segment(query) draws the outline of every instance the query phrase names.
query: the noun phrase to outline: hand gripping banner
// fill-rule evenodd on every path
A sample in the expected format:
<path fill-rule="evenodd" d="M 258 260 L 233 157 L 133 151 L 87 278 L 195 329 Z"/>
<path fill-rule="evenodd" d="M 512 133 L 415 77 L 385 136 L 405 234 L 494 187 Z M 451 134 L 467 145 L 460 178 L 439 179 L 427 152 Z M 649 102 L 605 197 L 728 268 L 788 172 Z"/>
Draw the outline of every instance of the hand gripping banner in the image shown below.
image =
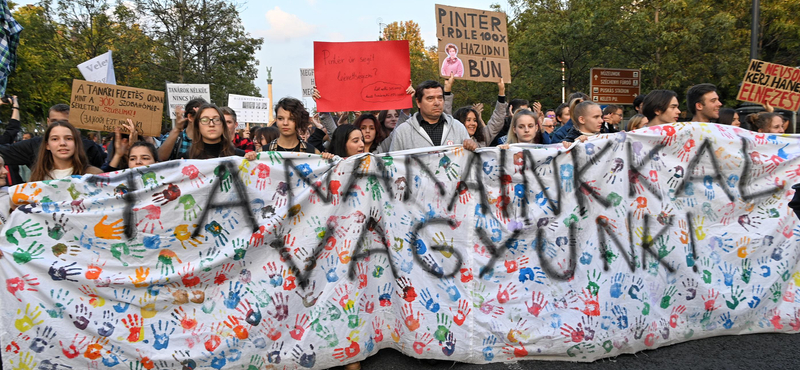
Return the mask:
<path fill-rule="evenodd" d="M 597 137 L 567 150 L 558 146 L 528 146 L 467 152 L 458 148 L 354 157 L 334 164 L 310 154 L 263 153 L 256 163 L 237 158 L 172 162 L 109 174 L 21 185 L 10 189 L 14 202 L 22 203 L 2 230 L 0 276 L 5 283 L 0 302 L 0 337 L 5 368 L 99 369 L 230 368 L 326 368 L 364 359 L 382 348 L 394 348 L 410 356 L 475 363 L 536 359 L 588 361 L 711 336 L 800 331 L 798 252 L 800 229 L 787 204 L 793 193 L 789 185 L 800 177 L 799 137 L 757 134 L 734 127 L 705 124 L 679 124 Z"/>

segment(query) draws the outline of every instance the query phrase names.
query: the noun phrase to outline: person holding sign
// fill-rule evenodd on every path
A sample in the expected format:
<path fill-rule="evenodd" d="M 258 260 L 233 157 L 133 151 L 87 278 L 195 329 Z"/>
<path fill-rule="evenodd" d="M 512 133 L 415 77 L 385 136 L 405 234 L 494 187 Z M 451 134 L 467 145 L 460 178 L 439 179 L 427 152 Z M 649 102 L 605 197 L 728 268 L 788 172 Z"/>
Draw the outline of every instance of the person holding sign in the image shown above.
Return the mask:
<path fill-rule="evenodd" d="M 502 78 L 499 78 L 497 83 L 498 87 L 498 96 L 493 113 L 487 126 L 482 121 L 479 112 L 470 106 L 460 107 L 453 115 L 455 119 L 464 124 L 471 139 L 475 141 L 479 147 L 486 147 L 494 136 L 501 131 L 505 123 L 505 118 L 508 105 L 505 94 L 505 84 Z M 451 74 L 449 79 L 445 81 L 444 89 L 445 99 L 445 112 L 450 113 L 455 95 L 451 93 L 454 80 L 454 75 Z"/>
<path fill-rule="evenodd" d="M 395 129 L 389 151 L 396 151 L 445 145 L 457 145 L 462 144 L 466 150 L 475 150 L 478 146 L 469 136 L 468 132 L 462 123 L 456 120 L 450 115 L 443 113 L 444 101 L 444 95 L 443 86 L 437 81 L 430 80 L 422 82 L 416 89 L 415 96 L 419 111 Z"/>
<path fill-rule="evenodd" d="M 680 110 L 677 95 L 674 91 L 668 90 L 652 90 L 645 98 L 642 104 L 642 111 L 648 122 L 647 126 L 653 126 L 678 122 L 680 115 Z"/>
<path fill-rule="evenodd" d="M 115 128 L 115 137 L 113 141 L 114 148 L 113 152 L 113 156 L 110 161 L 104 164 L 100 169 L 104 172 L 113 172 L 125 168 L 123 166 L 127 161 L 131 144 L 137 142 L 138 137 L 138 132 L 134 126 L 132 119 L 127 119 L 127 123 L 122 124 L 130 133 L 128 138 L 123 137 L 120 131 L 120 127 Z"/>
<path fill-rule="evenodd" d="M 448 76 L 463 77 L 464 73 L 464 68 L 463 63 L 460 58 L 457 57 L 458 51 L 458 47 L 454 44 L 450 43 L 446 45 L 445 50 L 448 55 L 448 57 L 443 60 L 441 68 L 441 76 Z"/>
<path fill-rule="evenodd" d="M 79 131 L 67 121 L 62 120 L 50 124 L 44 134 L 44 143 L 40 145 L 37 160 L 32 170 L 30 181 L 57 180 L 69 177 L 73 175 L 98 174 L 104 172 L 96 167 L 90 165 L 84 149 Z"/>

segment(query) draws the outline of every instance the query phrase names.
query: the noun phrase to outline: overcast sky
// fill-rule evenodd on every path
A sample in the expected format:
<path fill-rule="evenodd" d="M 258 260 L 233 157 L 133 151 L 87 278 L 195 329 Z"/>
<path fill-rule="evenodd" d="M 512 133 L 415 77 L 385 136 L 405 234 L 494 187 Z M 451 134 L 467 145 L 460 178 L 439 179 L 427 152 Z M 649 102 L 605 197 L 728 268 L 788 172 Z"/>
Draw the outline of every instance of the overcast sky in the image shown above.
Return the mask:
<path fill-rule="evenodd" d="M 265 38 L 262 48 L 257 54 L 259 76 L 255 84 L 260 88 L 262 96 L 267 97 L 266 66 L 272 66 L 274 101 L 285 96 L 302 97 L 299 68 L 313 68 L 313 41 L 376 41 L 379 36 L 379 22 L 386 24 L 398 21 L 415 20 L 420 26 L 426 46 L 436 45 L 434 6 L 438 4 L 489 10 L 492 3 L 499 3 L 507 10 L 507 0 L 461 0 L 454 2 L 423 0 L 409 0 L 386 2 L 371 0 L 306 0 L 284 1 L 252 1 L 241 1 L 242 6 L 241 17 L 246 30 L 251 36 Z M 38 2 L 22 0 L 17 3 L 23 5 Z M 313 107 L 313 102 L 309 97 L 305 102 Z"/>

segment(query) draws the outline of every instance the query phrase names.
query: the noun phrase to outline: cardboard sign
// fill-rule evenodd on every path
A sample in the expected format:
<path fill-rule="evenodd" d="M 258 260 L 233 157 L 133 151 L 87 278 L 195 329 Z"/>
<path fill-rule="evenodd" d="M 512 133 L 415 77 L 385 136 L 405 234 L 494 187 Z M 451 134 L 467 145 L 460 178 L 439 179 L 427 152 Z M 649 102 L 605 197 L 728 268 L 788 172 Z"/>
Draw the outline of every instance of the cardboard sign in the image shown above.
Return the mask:
<path fill-rule="evenodd" d="M 449 77 L 451 72 L 456 78 L 477 81 L 486 81 L 497 82 L 499 77 L 503 78 L 506 83 L 511 83 L 511 78 L 508 49 L 507 20 L 505 13 L 447 6 L 435 5 L 440 69 L 440 76 Z"/>
<path fill-rule="evenodd" d="M 114 85 L 116 85 L 115 75 L 112 56 L 112 51 L 108 51 L 108 52 L 91 59 L 77 66 L 86 81 L 104 83 Z"/>
<path fill-rule="evenodd" d="M 237 120 L 241 123 L 247 122 L 252 123 L 270 123 L 269 117 L 269 113 L 271 109 L 269 99 L 265 98 L 232 94 L 229 94 L 228 99 L 228 107 L 234 110 L 237 116 Z"/>
<path fill-rule="evenodd" d="M 762 61 L 752 58 L 737 97 L 738 100 L 760 104 L 768 104 L 774 107 L 794 111 L 800 110 L 800 69 Z"/>
<path fill-rule="evenodd" d="M 408 41 L 349 42 L 345 43 L 314 42 L 314 61 L 315 79 L 322 98 L 316 101 L 319 112 L 380 110 L 408 108 L 412 107 L 412 99 L 406 92 L 410 79 L 410 62 Z"/>
<path fill-rule="evenodd" d="M 632 105 L 634 98 L 640 94 L 641 71 L 637 69 L 621 69 L 599 68 L 592 68 L 590 71 L 590 88 L 592 101 L 601 104 Z"/>
<path fill-rule="evenodd" d="M 315 85 L 314 72 L 314 68 L 301 68 L 300 71 L 301 78 L 302 96 L 305 97 L 313 97 L 313 88 Z"/>
<path fill-rule="evenodd" d="M 92 82 L 74 79 L 73 83 L 70 108 L 70 121 L 75 127 L 93 130 L 112 132 L 118 127 L 122 128 L 123 132 L 128 132 L 120 125 L 128 118 L 132 119 L 140 135 L 155 136 L 161 135 L 162 115 L 164 100 L 164 92 Z"/>
<path fill-rule="evenodd" d="M 184 107 L 191 100 L 197 98 L 202 98 L 209 102 L 211 101 L 210 94 L 210 86 L 207 84 L 179 84 L 167 83 L 166 85 L 170 119 L 176 119 L 175 112 L 175 108 L 179 106 Z"/>

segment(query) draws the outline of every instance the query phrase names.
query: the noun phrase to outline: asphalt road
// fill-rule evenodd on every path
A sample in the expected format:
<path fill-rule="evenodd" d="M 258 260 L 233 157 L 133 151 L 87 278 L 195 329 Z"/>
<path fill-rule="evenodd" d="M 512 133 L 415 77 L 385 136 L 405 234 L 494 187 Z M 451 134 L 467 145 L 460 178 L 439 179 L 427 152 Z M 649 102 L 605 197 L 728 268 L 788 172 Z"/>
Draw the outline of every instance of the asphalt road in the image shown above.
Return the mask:
<path fill-rule="evenodd" d="M 392 349 L 384 349 L 362 362 L 362 369 L 367 370 L 451 369 L 468 370 L 478 369 L 501 370 L 543 369 L 589 370 L 660 369 L 794 369 L 800 368 L 800 360 L 796 356 L 797 348 L 800 348 L 800 335 L 782 334 L 750 334 L 739 336 L 724 336 L 691 341 L 629 355 L 622 355 L 615 358 L 602 359 L 591 363 L 580 363 L 561 361 L 538 361 L 534 360 L 483 365 L 467 364 L 442 361 L 432 364 L 406 356 Z"/>

